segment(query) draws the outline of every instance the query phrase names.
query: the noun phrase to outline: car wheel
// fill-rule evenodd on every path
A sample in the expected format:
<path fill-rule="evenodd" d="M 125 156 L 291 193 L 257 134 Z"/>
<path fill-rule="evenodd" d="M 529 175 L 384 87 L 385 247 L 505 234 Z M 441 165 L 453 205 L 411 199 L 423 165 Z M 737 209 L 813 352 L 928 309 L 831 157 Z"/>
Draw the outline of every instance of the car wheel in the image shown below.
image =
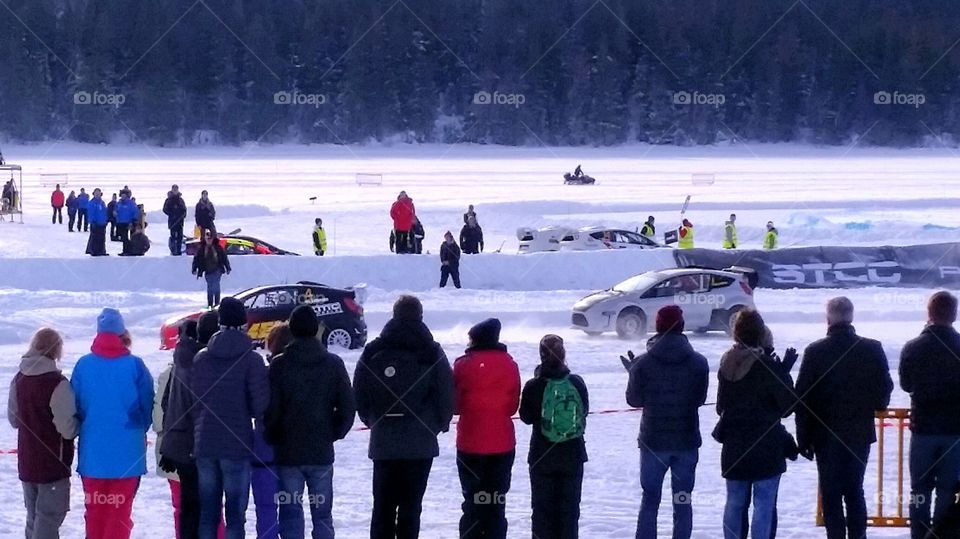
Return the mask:
<path fill-rule="evenodd" d="M 736 318 L 739 312 L 743 310 L 743 306 L 736 306 L 727 311 L 727 316 L 723 323 L 723 329 L 727 335 L 732 336 L 733 334 L 734 326 Z"/>
<path fill-rule="evenodd" d="M 340 328 L 335 328 L 329 332 L 325 340 L 327 347 L 341 347 L 345 349 L 350 349 L 353 340 L 351 335 L 347 330 Z"/>
<path fill-rule="evenodd" d="M 646 319 L 644 313 L 638 309 L 631 308 L 621 312 L 617 319 L 616 326 L 617 333 L 620 338 L 629 339 L 635 339 L 643 337 L 646 332 Z"/>

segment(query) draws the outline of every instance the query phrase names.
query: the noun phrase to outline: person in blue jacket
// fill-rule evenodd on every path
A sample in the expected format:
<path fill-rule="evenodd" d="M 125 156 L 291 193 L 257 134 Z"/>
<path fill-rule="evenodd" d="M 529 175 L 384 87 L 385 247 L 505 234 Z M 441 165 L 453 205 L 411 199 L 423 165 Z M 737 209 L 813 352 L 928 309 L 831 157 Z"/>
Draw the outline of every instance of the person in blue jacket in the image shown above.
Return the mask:
<path fill-rule="evenodd" d="M 139 210 L 136 204 L 130 197 L 127 192 L 123 192 L 116 206 L 117 236 L 120 241 L 125 243 L 129 241 L 133 225 L 139 218 Z"/>
<path fill-rule="evenodd" d="M 90 233 L 86 249 L 86 254 L 93 256 L 106 256 L 106 230 L 108 219 L 108 215 L 106 205 L 102 199 L 102 191 L 97 187 L 93 192 L 93 198 L 89 200 L 87 208 L 87 217 L 90 227 Z"/>
<path fill-rule="evenodd" d="M 88 231 L 88 204 L 90 200 L 90 195 L 86 193 L 85 189 L 82 187 L 76 201 L 78 214 L 77 229 L 79 230 Z"/>
<path fill-rule="evenodd" d="M 106 307 L 97 318 L 97 332 L 90 353 L 80 358 L 73 370 L 70 383 L 76 396 L 77 417 L 79 422 L 78 472 L 81 477 L 85 496 L 86 539 L 129 539 L 133 525 L 131 517 L 133 502 L 142 475 L 146 474 L 146 433 L 151 424 L 154 393 L 154 382 L 142 359 L 130 353 L 131 340 L 119 311 Z"/>

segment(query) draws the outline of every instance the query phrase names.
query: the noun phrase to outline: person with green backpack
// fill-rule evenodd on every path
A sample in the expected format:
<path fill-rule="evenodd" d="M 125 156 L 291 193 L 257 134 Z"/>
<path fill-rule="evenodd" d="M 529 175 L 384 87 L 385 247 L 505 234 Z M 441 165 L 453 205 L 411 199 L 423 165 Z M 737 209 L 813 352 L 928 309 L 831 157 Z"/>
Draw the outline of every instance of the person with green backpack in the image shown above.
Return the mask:
<path fill-rule="evenodd" d="M 570 372 L 567 366 L 563 339 L 557 335 L 549 334 L 541 339 L 539 349 L 541 363 L 535 370 L 533 378 L 526 383 L 522 391 L 519 418 L 525 423 L 533 426 L 528 457 L 529 474 L 531 483 L 532 521 L 532 536 L 541 539 L 577 539 L 584 464 L 588 459 L 585 445 L 584 434 L 589 406 L 588 391 L 582 378 Z"/>

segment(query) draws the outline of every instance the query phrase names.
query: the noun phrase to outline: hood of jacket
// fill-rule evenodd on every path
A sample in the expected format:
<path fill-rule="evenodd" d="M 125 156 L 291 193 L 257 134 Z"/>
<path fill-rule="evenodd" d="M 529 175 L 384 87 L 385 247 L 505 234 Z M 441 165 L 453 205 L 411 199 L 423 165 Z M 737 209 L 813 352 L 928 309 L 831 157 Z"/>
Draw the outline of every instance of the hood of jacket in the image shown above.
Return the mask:
<path fill-rule="evenodd" d="M 695 352 L 694 351 L 687 337 L 681 333 L 668 332 L 670 333 L 658 334 L 650 338 L 647 342 L 647 355 L 655 359 L 667 363 L 678 363 L 684 360 Z"/>
<path fill-rule="evenodd" d="M 557 366 L 553 365 L 547 365 L 542 363 L 536 367 L 533 375 L 538 378 L 555 379 L 561 379 L 571 374 L 570 371 L 566 365 L 561 365 Z"/>
<path fill-rule="evenodd" d="M 55 372 L 60 372 L 59 368 L 54 360 L 40 354 L 26 354 L 22 356 L 19 369 L 20 373 L 25 376 L 33 376 Z"/>
<path fill-rule="evenodd" d="M 320 355 L 326 352 L 326 349 L 321 341 L 314 337 L 302 337 L 298 338 L 294 338 L 284 349 L 282 354 L 286 361 L 297 362 L 315 361 Z"/>
<path fill-rule="evenodd" d="M 744 378 L 756 362 L 764 357 L 764 351 L 762 347 L 748 347 L 738 343 L 722 355 L 719 370 L 719 375 L 729 381 L 735 382 Z"/>
<path fill-rule="evenodd" d="M 207 346 L 208 357 L 216 359 L 233 361 L 241 357 L 254 349 L 254 344 L 247 334 L 238 329 L 232 328 L 222 328 L 217 333 L 212 336 Z"/>
<path fill-rule="evenodd" d="M 130 354 L 129 350 L 123 343 L 119 335 L 111 333 L 98 333 L 93 342 L 91 348 L 91 352 L 102 358 L 109 359 L 113 359 L 125 356 Z"/>
<path fill-rule="evenodd" d="M 412 351 L 417 351 L 433 345 L 434 339 L 431 332 L 422 321 L 415 321 L 392 318 L 384 327 L 379 338 L 384 346 Z"/>
<path fill-rule="evenodd" d="M 204 346 L 195 339 L 184 335 L 181 335 L 179 340 L 175 347 L 173 356 L 176 367 L 188 369 L 192 367 L 195 356 Z"/>

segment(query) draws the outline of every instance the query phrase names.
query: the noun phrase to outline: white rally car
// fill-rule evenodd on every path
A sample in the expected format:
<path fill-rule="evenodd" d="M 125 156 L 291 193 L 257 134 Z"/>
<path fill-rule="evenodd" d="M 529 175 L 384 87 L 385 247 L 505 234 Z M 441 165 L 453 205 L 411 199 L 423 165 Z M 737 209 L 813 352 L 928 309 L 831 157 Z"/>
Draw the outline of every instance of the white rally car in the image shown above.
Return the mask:
<path fill-rule="evenodd" d="M 574 305 L 572 313 L 572 327 L 593 335 L 614 331 L 622 338 L 640 338 L 653 328 L 653 322 L 659 309 L 668 305 L 678 305 L 683 309 L 686 329 L 696 332 L 704 332 L 712 330 L 732 331 L 732 317 L 743 308 L 754 308 L 753 291 L 757 277 L 755 271 L 748 268 L 732 267 L 722 270 L 696 268 L 670 269 L 647 272 L 630 278 L 605 291 L 597 292 L 581 299 Z"/>
<path fill-rule="evenodd" d="M 561 238 L 560 247 L 564 250 L 593 250 L 616 249 L 649 249 L 667 247 L 636 232 L 597 226 L 591 226 L 570 232 Z"/>
<path fill-rule="evenodd" d="M 520 254 L 536 252 L 552 252 L 560 250 L 560 240 L 565 236 L 571 233 L 571 229 L 560 226 L 549 226 L 537 229 L 526 227 L 518 228 L 516 232 L 517 239 L 519 240 L 519 247 L 518 251 Z"/>

